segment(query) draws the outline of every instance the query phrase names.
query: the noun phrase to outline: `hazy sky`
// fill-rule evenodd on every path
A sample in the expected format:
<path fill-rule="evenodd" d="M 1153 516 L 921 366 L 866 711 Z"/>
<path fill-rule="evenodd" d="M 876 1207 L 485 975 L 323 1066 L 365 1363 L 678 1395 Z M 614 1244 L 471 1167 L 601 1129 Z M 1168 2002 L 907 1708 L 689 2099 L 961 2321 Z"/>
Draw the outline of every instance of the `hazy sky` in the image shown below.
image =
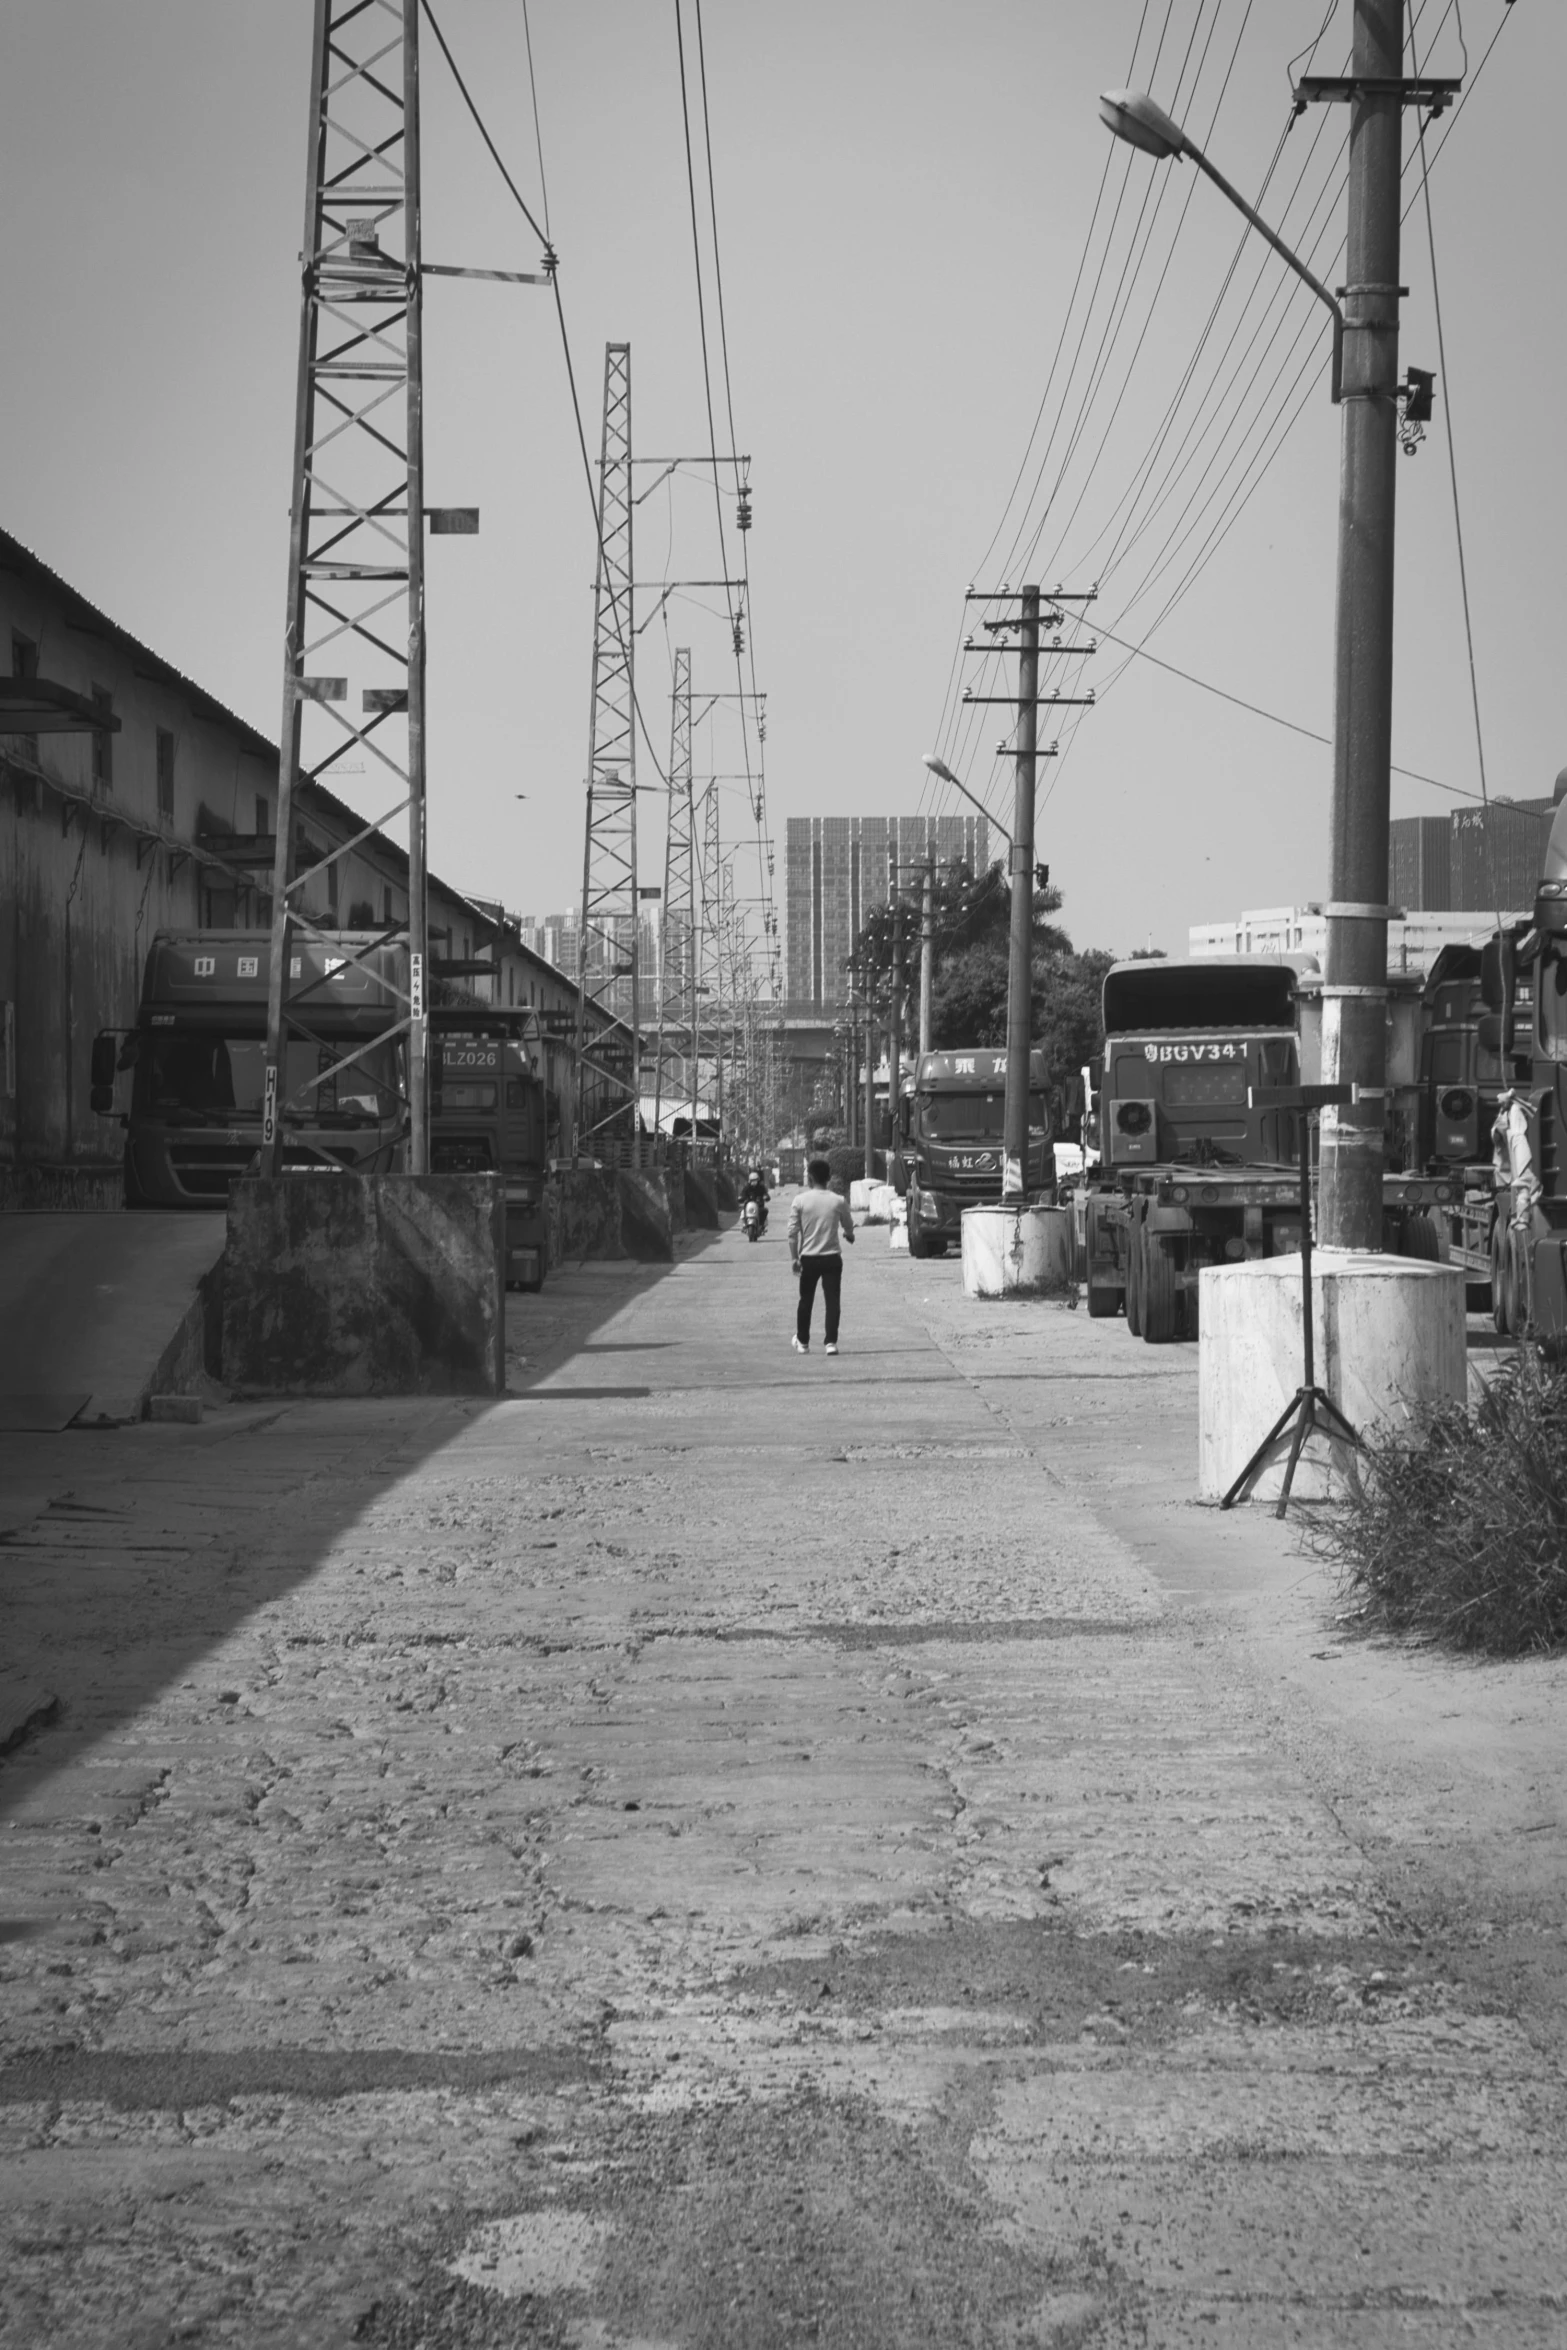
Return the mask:
<path fill-rule="evenodd" d="M 1327 360 L 1326 321 L 1255 238 L 1243 253 L 1170 431 L 1155 439 L 1235 258 L 1240 220 L 1192 170 L 1107 151 L 1096 95 L 1133 77 L 1179 111 L 1231 178 L 1255 195 L 1289 117 L 1286 64 L 1322 27 L 1325 0 L 705 0 L 704 24 L 738 442 L 752 456 L 754 649 L 768 703 L 767 804 L 780 850 L 785 817 L 932 806 L 919 756 L 934 743 L 1002 810 L 1001 712 L 965 725 L 946 702 L 967 584 L 1021 579 L 1024 548 L 1046 583 L 1101 584 L 1098 619 L 1135 642 L 1205 548 L 1209 558 L 1150 642 L 1161 658 L 1316 731 L 1329 729 L 1338 417 L 1302 359 Z M 0 89 L 8 319 L 2 521 L 91 596 L 268 733 L 276 734 L 311 6 L 304 0 L 10 0 Z M 1558 94 L 1567 82 L 1567 10 L 1556 0 L 1467 0 L 1460 23 L 1473 70 L 1505 14 L 1510 20 L 1430 179 L 1450 371 L 1424 451 L 1400 469 L 1396 758 L 1471 791 L 1477 783 L 1443 430 L 1451 391 L 1492 792 L 1546 793 L 1567 755 L 1559 654 L 1565 615 Z M 427 479 L 431 502 L 480 504 L 482 537 L 436 542 L 430 561 L 431 855 L 448 879 L 531 912 L 566 906 L 579 890 L 594 551 L 552 303 L 536 290 L 436 285 L 427 299 Z M 1325 894 L 1328 752 L 1137 662 L 1043 773 L 1039 836 L 1080 944 L 1184 946 L 1188 923 Z M 637 449 L 694 454 L 706 440 L 672 0 L 531 0 L 551 229 L 594 450 L 605 340 L 630 339 Z M 529 269 L 538 252 L 425 44 L 426 258 Z M 520 0 L 436 0 L 443 27 L 530 202 L 538 190 Z M 1339 282 L 1343 112 L 1314 109 L 1291 128 L 1262 207 Z M 727 623 L 707 596 L 673 602 L 639 640 L 640 698 L 666 755 L 670 645 L 690 644 L 698 693 L 734 686 Z M 681 480 L 637 509 L 639 579 L 717 576 L 712 500 Z M 1403 361 L 1438 367 L 1423 210 L 1405 226 Z M 1460 13 L 1444 0 L 1412 0 L 1422 58 L 1458 72 Z M 1221 543 L 1226 498 L 1303 397 L 1305 409 Z M 700 730 L 698 770 L 739 766 L 731 715 Z M 1351 0 L 1338 0 L 1315 64 L 1341 68 Z M 662 808 L 645 800 L 645 874 L 662 875 Z M 1395 813 L 1460 804 L 1395 777 Z M 1106 688 L 1120 658 L 1108 645 L 1084 677 Z M 1023 461 L 1059 343 L 1062 356 L 1028 465 Z"/>

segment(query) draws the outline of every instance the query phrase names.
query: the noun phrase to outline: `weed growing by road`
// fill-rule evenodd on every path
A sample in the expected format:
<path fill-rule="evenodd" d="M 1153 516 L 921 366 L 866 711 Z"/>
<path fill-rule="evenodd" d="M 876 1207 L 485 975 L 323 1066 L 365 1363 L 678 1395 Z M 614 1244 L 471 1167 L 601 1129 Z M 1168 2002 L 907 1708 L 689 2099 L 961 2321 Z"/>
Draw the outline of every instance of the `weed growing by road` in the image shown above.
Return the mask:
<path fill-rule="evenodd" d="M 1567 1367 L 1524 1347 L 1496 1378 L 1473 1415 L 1456 1405 L 1430 1415 L 1413 1438 L 1369 1440 L 1359 1492 L 1331 1514 L 1321 1530 L 1340 1571 L 1352 1612 L 1365 1628 L 1412 1634 L 1461 1649 L 1510 1656 L 1567 1646 Z"/>

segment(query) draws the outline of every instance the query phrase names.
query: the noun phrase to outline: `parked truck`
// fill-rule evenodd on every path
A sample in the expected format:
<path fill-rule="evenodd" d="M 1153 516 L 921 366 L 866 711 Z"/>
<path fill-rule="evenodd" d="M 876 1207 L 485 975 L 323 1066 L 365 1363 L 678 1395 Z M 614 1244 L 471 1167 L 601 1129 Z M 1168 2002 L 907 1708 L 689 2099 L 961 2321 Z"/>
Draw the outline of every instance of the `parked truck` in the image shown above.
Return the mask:
<path fill-rule="evenodd" d="M 909 1253 L 918 1258 L 944 1255 L 948 1244 L 960 1241 L 963 1208 L 998 1202 L 1002 1196 L 1004 1107 L 1007 1055 L 1001 1048 L 971 1047 L 920 1054 L 900 1093 L 894 1140 L 899 1162 L 898 1188 L 907 1192 Z M 1042 1051 L 1030 1056 L 1029 1134 L 1024 1186 L 1036 1198 L 1054 1182 L 1049 1108 Z"/>
<path fill-rule="evenodd" d="M 1495 1129 L 1496 1188 L 1492 1240 L 1493 1315 L 1498 1329 L 1558 1344 L 1567 1336 L 1567 801 L 1561 803 L 1553 820 L 1531 925 L 1494 932 L 1482 951 L 1480 984 L 1484 1009 L 1476 1026 L 1479 1050 L 1496 1058 L 1501 1080 Z"/>
<path fill-rule="evenodd" d="M 506 1285 L 536 1291 L 543 1287 L 548 1258 L 545 1195 L 547 1171 L 547 1104 L 544 1084 L 532 1065 L 529 1047 L 537 1018 L 525 1009 L 468 1004 L 437 1007 L 430 1012 L 430 1162 L 433 1173 L 498 1173 L 503 1179 L 506 1202 Z"/>
<path fill-rule="evenodd" d="M 1301 1082 L 1297 966 L 1289 958 L 1233 956 L 1186 960 L 1144 958 L 1114 965 L 1104 978 L 1104 1054 L 1090 1069 L 1100 1157 L 1076 1196 L 1077 1251 L 1091 1317 L 1111 1316 L 1124 1306 L 1129 1329 L 1153 1343 L 1197 1333 L 1202 1267 L 1299 1251 L 1301 1241 L 1298 1113 L 1250 1107 L 1253 1090 L 1288 1088 Z M 1455 1196 L 1452 1179 L 1389 1167 L 1384 1179 L 1384 1246 L 1433 1260 L 1443 1252 L 1431 1209 Z"/>
<path fill-rule="evenodd" d="M 130 1078 L 124 1163 L 127 1206 L 209 1208 L 223 1204 L 233 1178 L 253 1171 L 260 1153 L 270 939 L 253 931 L 157 933 L 150 944 L 134 1027 L 99 1034 L 92 1053 L 92 1107 L 98 1115 L 114 1115 L 120 1074 Z M 311 1035 L 290 1039 L 282 1084 L 285 1167 L 329 1166 L 361 1174 L 390 1172 L 398 1160 L 407 1126 L 402 1059 L 398 1043 L 386 1033 L 400 1017 L 399 951 L 357 934 L 343 933 L 332 947 L 296 936 L 291 955 L 290 1013 Z M 321 1077 L 352 1052 L 352 1064 Z"/>
<path fill-rule="evenodd" d="M 1496 1245 L 1496 1193 L 1491 1136 L 1506 1076 L 1496 1041 L 1486 1023 L 1483 940 L 1444 946 L 1432 966 L 1423 992 L 1418 1111 L 1418 1161 L 1427 1172 L 1448 1177 L 1454 1194 L 1437 1212 L 1447 1243 L 1446 1256 L 1465 1271 L 1470 1309 L 1505 1314 L 1506 1299 L 1492 1277 Z M 1528 925 L 1509 932 L 1515 949 Z M 1528 997 L 1515 1011 L 1528 1022 Z"/>

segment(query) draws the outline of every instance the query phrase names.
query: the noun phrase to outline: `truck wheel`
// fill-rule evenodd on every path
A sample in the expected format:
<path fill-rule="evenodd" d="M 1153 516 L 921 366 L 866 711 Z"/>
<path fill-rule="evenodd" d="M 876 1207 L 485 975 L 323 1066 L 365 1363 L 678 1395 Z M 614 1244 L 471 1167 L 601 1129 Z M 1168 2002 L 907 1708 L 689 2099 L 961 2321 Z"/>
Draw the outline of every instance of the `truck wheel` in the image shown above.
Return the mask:
<path fill-rule="evenodd" d="M 1140 1222 L 1133 1222 L 1126 1229 L 1125 1308 L 1128 1331 L 1135 1336 L 1142 1336 L 1143 1327 L 1141 1270 L 1142 1248 L 1142 1230 Z"/>
<path fill-rule="evenodd" d="M 1087 1311 L 1090 1319 L 1113 1318 L 1118 1311 L 1121 1301 L 1117 1288 L 1107 1284 L 1096 1284 L 1090 1279 L 1087 1285 Z"/>
<path fill-rule="evenodd" d="M 1435 1221 L 1427 1212 L 1408 1213 L 1402 1220 L 1399 1253 L 1417 1261 L 1440 1262 L 1442 1255 L 1439 1235 Z"/>
<path fill-rule="evenodd" d="M 1511 1327 L 1509 1316 L 1510 1296 L 1510 1272 L 1506 1225 L 1499 1216 L 1493 1223 L 1491 1234 L 1491 1309 L 1494 1328 L 1499 1335 L 1507 1335 Z"/>
<path fill-rule="evenodd" d="M 1142 1334 L 1147 1343 L 1166 1343 L 1175 1337 L 1177 1292 L 1174 1261 L 1156 1237 L 1147 1233 L 1145 1226 L 1143 1236 L 1141 1292 Z"/>
<path fill-rule="evenodd" d="M 908 1253 L 912 1259 L 925 1260 L 931 1253 L 930 1246 L 912 1222 L 907 1226 Z"/>
<path fill-rule="evenodd" d="M 1200 1306 L 1198 1285 L 1181 1291 L 1181 1312 L 1183 1320 L 1183 1334 L 1187 1340 L 1195 1342 L 1200 1337 Z"/>

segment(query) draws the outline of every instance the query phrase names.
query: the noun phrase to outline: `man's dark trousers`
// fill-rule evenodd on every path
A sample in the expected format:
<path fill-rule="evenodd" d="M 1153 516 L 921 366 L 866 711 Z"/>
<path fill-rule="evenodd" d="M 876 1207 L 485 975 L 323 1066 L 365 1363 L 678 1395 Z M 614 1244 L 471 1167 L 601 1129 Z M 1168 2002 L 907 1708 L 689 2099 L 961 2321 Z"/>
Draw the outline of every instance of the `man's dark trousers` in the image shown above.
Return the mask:
<path fill-rule="evenodd" d="M 797 1334 L 801 1344 L 809 1344 L 811 1323 L 816 1288 L 820 1283 L 825 1301 L 825 1344 L 835 1344 L 838 1336 L 842 1273 L 842 1257 L 835 1255 L 803 1255 L 800 1260 L 799 1295 Z"/>

